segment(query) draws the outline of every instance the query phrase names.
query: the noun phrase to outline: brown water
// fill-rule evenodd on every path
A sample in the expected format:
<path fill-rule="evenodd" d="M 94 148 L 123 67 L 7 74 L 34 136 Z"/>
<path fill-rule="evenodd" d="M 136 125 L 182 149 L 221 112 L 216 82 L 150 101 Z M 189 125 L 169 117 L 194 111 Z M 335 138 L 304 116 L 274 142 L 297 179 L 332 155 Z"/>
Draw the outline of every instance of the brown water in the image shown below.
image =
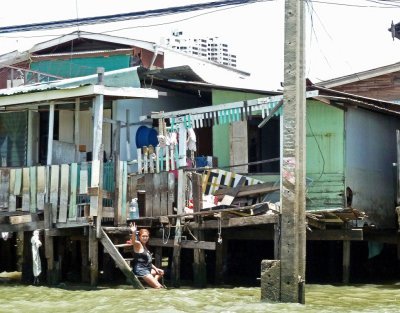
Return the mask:
<path fill-rule="evenodd" d="M 273 304 L 260 302 L 260 288 L 219 288 L 191 289 L 187 288 L 160 290 L 135 290 L 127 285 L 106 287 L 104 286 L 91 290 L 63 285 L 58 288 L 41 286 L 37 287 L 21 285 L 0 280 L 0 313 L 23 312 L 35 313 L 60 312 L 182 312 L 222 312 L 227 313 L 280 312 L 314 312 L 318 313 L 333 312 L 339 313 L 346 312 L 400 312 L 400 283 L 380 285 L 336 286 L 328 285 L 306 285 L 306 305 L 294 304 Z"/>

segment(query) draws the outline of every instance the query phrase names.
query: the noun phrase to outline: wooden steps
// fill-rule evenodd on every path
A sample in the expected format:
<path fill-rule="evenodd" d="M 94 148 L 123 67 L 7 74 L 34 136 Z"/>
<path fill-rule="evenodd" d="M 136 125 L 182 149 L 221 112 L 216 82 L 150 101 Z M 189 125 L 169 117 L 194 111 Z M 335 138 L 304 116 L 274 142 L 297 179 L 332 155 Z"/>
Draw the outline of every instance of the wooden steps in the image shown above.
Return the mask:
<path fill-rule="evenodd" d="M 109 254 L 115 262 L 118 267 L 123 273 L 127 278 L 134 288 L 139 289 L 144 289 L 144 288 L 139 279 L 133 273 L 127 261 L 131 259 L 126 259 L 122 256 L 118 250 L 118 248 L 122 247 L 129 246 L 129 244 L 115 245 L 114 244 L 103 229 L 104 228 L 100 228 L 101 236 L 100 242 L 102 243 L 105 249 Z"/>

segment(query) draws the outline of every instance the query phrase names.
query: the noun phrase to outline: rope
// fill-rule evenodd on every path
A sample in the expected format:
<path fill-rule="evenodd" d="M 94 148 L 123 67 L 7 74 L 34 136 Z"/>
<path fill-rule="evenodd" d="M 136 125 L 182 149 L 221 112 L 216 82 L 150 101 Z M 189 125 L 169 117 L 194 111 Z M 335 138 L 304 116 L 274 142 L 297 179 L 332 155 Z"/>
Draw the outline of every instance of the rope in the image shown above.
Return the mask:
<path fill-rule="evenodd" d="M 217 240 L 218 244 L 222 244 L 222 239 L 221 235 L 222 231 L 222 222 L 221 213 L 217 214 L 219 215 L 215 215 L 218 217 L 218 238 Z"/>
<path fill-rule="evenodd" d="M 171 231 L 171 224 L 168 224 L 169 228 L 168 226 L 168 234 L 165 238 L 165 231 L 163 223 L 162 226 L 162 241 L 165 246 L 167 244 L 170 237 Z"/>
<path fill-rule="evenodd" d="M 194 240 L 196 242 L 198 242 L 199 241 L 197 237 L 195 237 L 195 236 L 191 231 L 189 227 L 187 221 L 184 225 L 186 231 L 187 230 Z"/>

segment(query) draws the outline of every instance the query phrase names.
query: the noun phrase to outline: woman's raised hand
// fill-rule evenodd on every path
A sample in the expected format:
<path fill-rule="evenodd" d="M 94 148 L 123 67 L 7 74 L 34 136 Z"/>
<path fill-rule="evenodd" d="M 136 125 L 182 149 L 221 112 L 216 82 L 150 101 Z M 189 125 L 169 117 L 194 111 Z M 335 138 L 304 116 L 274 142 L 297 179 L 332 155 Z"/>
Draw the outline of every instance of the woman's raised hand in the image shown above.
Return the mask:
<path fill-rule="evenodd" d="M 133 225 L 131 222 L 130 227 L 130 231 L 131 229 L 132 234 L 136 234 L 137 228 L 137 227 L 134 222 Z"/>

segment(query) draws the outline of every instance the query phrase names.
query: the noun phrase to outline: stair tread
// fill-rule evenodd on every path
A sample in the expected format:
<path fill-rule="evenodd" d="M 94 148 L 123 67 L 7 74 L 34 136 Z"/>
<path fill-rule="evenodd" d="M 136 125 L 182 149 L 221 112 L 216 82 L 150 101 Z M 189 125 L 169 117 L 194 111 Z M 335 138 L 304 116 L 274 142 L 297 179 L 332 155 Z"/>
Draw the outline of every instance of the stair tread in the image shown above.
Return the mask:
<path fill-rule="evenodd" d="M 115 247 L 120 248 L 121 247 L 125 247 L 132 246 L 132 244 L 128 244 L 126 243 L 124 244 L 115 244 Z"/>

